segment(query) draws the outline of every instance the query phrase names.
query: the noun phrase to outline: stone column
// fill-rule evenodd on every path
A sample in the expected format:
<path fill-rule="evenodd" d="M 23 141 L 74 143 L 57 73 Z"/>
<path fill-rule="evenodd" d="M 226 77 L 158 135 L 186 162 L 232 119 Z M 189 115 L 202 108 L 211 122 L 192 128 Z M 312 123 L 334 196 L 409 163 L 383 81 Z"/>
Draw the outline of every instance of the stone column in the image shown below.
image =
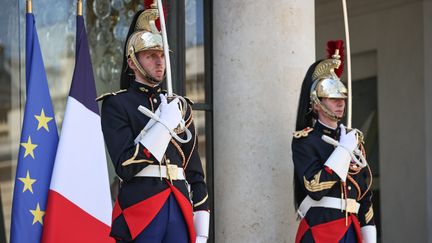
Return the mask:
<path fill-rule="evenodd" d="M 298 223 L 296 219 L 293 198 L 293 165 L 291 155 L 291 146 L 292 134 L 294 130 L 300 86 L 307 69 L 315 60 L 314 1 L 278 0 L 260 0 L 256 1 L 236 0 L 213 0 L 213 16 L 214 72 L 213 76 L 214 108 L 214 124 L 215 236 L 216 242 L 293 242 Z"/>

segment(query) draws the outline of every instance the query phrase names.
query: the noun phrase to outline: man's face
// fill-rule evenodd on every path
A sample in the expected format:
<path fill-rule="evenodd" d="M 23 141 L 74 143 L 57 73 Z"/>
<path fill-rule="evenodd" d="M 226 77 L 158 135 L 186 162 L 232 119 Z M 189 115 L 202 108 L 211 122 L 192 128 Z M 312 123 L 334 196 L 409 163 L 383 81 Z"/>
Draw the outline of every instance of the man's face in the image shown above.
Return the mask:
<path fill-rule="evenodd" d="M 322 102 L 328 109 L 329 110 L 338 117 L 341 118 L 343 117 L 345 109 L 345 99 L 339 98 L 322 98 Z M 321 113 L 319 112 L 324 112 L 320 110 L 317 112 Z"/>
<path fill-rule="evenodd" d="M 147 51 L 142 51 L 136 54 L 138 60 L 141 65 L 148 74 L 156 80 L 158 81 L 162 81 L 165 71 L 165 60 L 163 51 L 149 50 Z"/>

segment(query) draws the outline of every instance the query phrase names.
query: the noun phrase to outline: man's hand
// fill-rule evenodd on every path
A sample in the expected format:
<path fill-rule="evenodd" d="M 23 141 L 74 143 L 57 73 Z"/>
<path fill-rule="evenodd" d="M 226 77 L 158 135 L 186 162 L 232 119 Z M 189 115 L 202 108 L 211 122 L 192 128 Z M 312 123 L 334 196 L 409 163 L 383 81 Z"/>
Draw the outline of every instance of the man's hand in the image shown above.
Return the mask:
<path fill-rule="evenodd" d="M 340 129 L 341 134 L 340 135 L 340 139 L 339 144 L 350 152 L 352 153 L 357 146 L 358 145 L 357 143 L 356 132 L 357 131 L 353 130 L 348 133 L 346 133 L 346 130 L 344 125 L 342 124 L 340 125 L 341 131 Z"/>
<path fill-rule="evenodd" d="M 182 119 L 181 110 L 180 112 L 179 105 L 179 100 L 180 99 L 176 98 L 169 103 L 167 103 L 167 99 L 164 94 L 160 94 L 161 101 L 160 108 L 161 113 L 160 114 L 160 119 L 159 117 L 160 122 L 164 124 L 168 129 L 172 130 L 176 128 L 179 124 Z"/>

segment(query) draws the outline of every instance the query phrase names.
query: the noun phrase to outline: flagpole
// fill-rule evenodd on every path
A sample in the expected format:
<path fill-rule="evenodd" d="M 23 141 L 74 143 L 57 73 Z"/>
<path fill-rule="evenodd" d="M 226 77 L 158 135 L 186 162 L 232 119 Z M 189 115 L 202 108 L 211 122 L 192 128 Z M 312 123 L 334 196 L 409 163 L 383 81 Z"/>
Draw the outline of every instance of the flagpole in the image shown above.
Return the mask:
<path fill-rule="evenodd" d="M 77 0 L 77 16 L 82 16 L 82 0 Z"/>
<path fill-rule="evenodd" d="M 32 13 L 32 1 L 31 0 L 27 0 L 26 3 L 26 13 Z"/>

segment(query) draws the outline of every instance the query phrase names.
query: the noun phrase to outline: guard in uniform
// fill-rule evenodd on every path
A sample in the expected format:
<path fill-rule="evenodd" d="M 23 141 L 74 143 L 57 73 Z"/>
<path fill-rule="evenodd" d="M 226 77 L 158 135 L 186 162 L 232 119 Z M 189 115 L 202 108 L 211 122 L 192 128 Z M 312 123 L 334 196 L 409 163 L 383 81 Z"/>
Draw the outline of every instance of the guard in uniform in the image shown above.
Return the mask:
<path fill-rule="evenodd" d="M 303 81 L 297 115 L 296 128 L 292 142 L 292 151 L 294 166 L 295 201 L 298 214 L 301 219 L 296 237 L 296 243 L 301 242 L 334 243 L 343 242 L 372 243 L 376 242 L 376 228 L 374 224 L 374 214 L 371 201 L 372 195 L 371 191 L 372 175 L 368 165 L 360 161 L 365 161 L 362 134 L 356 129 L 349 129 L 339 122 L 344 114 L 347 90 L 339 78 L 342 71 L 343 41 L 328 42 L 329 59 L 317 61 L 310 67 Z M 334 144 L 330 144 L 332 138 Z M 334 72 L 338 72 L 339 76 Z"/>
<path fill-rule="evenodd" d="M 164 91 L 160 87 L 165 75 L 165 62 L 163 54 L 162 37 L 155 24 L 158 17 L 157 7 L 153 4 L 136 14 L 131 25 L 126 42 L 124 63 L 125 73 L 122 77 L 121 84 L 126 89 L 100 96 L 97 100 L 103 100 L 101 116 L 103 133 L 108 150 L 118 176 L 121 180 L 121 187 L 113 210 L 111 234 L 118 242 L 175 243 L 198 242 L 205 243 L 208 237 L 209 217 L 208 195 L 202 166 L 198 150 L 198 140 L 194 125 L 191 106 L 189 101 L 180 108 L 179 104 L 182 97 L 174 98 L 167 97 Z M 151 119 L 137 109 L 141 106 L 155 113 L 157 118 Z M 191 132 L 188 137 L 186 129 Z M 183 121 L 183 127 L 179 126 Z"/>

